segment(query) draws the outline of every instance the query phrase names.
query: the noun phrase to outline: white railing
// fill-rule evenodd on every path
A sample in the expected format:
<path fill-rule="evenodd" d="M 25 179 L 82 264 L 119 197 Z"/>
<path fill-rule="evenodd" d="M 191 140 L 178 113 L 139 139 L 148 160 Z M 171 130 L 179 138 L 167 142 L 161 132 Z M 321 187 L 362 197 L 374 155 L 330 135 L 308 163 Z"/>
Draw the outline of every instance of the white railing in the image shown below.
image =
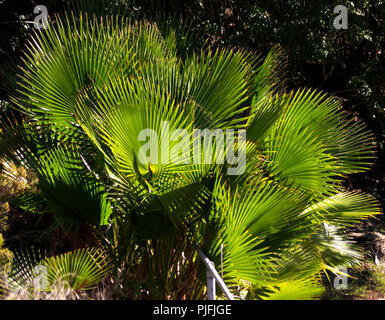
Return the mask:
<path fill-rule="evenodd" d="M 214 263 L 207 257 L 201 248 L 197 243 L 196 247 L 199 254 L 202 260 L 206 267 L 207 287 L 207 300 L 215 300 L 216 298 L 216 283 L 217 283 L 219 287 L 225 295 L 229 300 L 234 300 L 233 296 L 216 270 L 215 267 Z"/>

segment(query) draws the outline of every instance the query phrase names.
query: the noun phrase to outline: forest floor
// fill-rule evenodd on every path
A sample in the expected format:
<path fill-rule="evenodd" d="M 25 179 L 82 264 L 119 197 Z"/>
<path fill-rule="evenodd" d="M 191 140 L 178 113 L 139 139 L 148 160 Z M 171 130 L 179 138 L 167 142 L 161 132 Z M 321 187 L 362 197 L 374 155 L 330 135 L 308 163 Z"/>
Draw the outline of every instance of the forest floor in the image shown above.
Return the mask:
<path fill-rule="evenodd" d="M 336 275 L 329 276 L 329 280 L 325 275 L 324 280 L 325 287 L 327 288 L 322 298 L 324 300 L 385 300 L 385 224 L 384 217 L 372 219 L 358 226 L 350 235 L 360 244 L 365 255 L 365 260 L 359 267 L 348 269 L 349 278 L 347 278 L 347 286 L 342 286 L 342 281 L 337 283 L 337 290 L 334 284 Z"/>

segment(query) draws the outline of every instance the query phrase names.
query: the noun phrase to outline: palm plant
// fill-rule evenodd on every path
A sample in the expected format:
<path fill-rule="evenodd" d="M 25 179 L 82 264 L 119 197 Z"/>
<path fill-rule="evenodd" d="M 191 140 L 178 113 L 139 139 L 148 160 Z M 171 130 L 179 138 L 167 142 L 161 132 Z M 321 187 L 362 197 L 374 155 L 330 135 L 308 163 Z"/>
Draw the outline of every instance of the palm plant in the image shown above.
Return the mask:
<path fill-rule="evenodd" d="M 85 248 L 50 257 L 43 257 L 40 251 L 34 250 L 17 250 L 10 265 L 1 275 L 0 288 L 1 297 L 13 296 L 18 294 L 25 295 L 29 300 L 29 297 L 40 297 L 42 292 L 44 298 L 57 297 L 54 293 L 65 293 L 65 297 L 71 296 L 75 296 L 82 291 L 95 288 L 111 271 L 111 266 L 105 253 L 98 248 Z"/>
<path fill-rule="evenodd" d="M 234 292 L 241 288 L 247 288 L 249 298 L 315 298 L 323 292 L 319 280 L 322 270 L 338 271 L 340 266 L 354 266 L 362 256 L 347 237 L 346 227 L 379 212 L 376 201 L 366 194 L 346 192 L 342 186 L 344 176 L 368 169 L 373 157 L 373 139 L 362 124 L 349 119 L 341 110 L 341 103 L 335 98 L 313 90 L 283 91 L 276 81 L 282 62 L 282 54 L 275 48 L 264 60 L 249 52 L 224 49 L 213 52 L 208 48 L 189 54 L 181 53 L 172 36 L 164 38 L 156 25 L 145 22 L 132 22 L 117 18 L 98 19 L 72 15 L 63 19 L 56 17 L 49 29 L 36 32 L 27 48 L 14 101 L 29 118 L 23 123 L 12 121 L 2 133 L 0 149 L 4 158 L 21 163 L 38 173 L 41 201 L 59 219 L 78 224 L 86 223 L 93 226 L 99 244 L 108 252 L 116 272 L 124 272 L 126 284 L 139 284 L 138 296 L 164 299 L 203 298 L 205 293 L 204 270 L 194 246 L 197 242 L 212 260 L 223 269 L 224 280 Z M 245 150 L 246 168 L 241 175 L 227 175 L 232 164 L 211 162 L 194 163 L 192 154 L 194 129 L 246 130 L 246 140 L 235 130 L 235 152 Z M 143 129 L 151 129 L 161 139 L 152 146 L 161 148 L 167 136 L 164 122 L 169 124 L 169 132 L 184 128 L 189 134 L 189 142 L 169 141 L 168 159 L 184 157 L 184 163 L 163 162 L 161 152 L 154 158 L 146 158 L 138 137 Z M 212 159 L 220 159 L 221 153 L 216 149 Z M 213 145 L 220 143 L 215 136 Z"/>

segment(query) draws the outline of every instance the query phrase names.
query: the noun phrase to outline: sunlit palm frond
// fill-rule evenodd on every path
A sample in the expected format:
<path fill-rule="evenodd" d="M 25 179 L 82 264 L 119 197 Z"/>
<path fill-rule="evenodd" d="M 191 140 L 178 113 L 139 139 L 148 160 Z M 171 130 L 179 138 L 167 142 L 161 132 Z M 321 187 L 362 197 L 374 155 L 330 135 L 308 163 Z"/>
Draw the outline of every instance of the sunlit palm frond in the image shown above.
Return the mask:
<path fill-rule="evenodd" d="M 111 266 L 107 257 L 100 249 L 94 248 L 85 248 L 48 258 L 45 259 L 40 263 L 47 268 L 47 278 L 50 286 L 56 282 L 65 282 L 76 291 L 81 290 L 86 290 L 92 288 L 107 276 L 111 270 Z"/>

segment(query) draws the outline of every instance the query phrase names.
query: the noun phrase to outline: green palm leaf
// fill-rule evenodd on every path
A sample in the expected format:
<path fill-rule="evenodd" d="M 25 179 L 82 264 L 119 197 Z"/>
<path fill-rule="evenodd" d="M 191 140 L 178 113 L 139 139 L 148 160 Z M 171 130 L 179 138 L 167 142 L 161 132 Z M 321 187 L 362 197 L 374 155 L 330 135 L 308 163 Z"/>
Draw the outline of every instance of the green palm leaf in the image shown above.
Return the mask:
<path fill-rule="evenodd" d="M 225 283 L 240 285 L 246 281 L 251 284 L 250 295 L 256 298 L 314 298 L 321 293 L 317 278 L 322 270 L 343 264 L 352 265 L 359 259 L 359 255 L 344 234 L 344 227 L 378 212 L 376 203 L 363 194 L 341 193 L 344 175 L 367 169 L 372 159 L 373 140 L 362 123 L 350 121 L 340 110 L 340 102 L 320 92 L 310 90 L 282 93 L 275 79 L 282 54 L 276 48 L 262 61 L 245 51 L 204 49 L 188 56 L 178 54 L 175 34 L 161 32 L 155 24 L 130 22 L 122 19 L 73 17 L 57 21 L 50 29 L 35 34 L 27 50 L 20 80 L 22 99 L 15 97 L 15 102 L 31 115 L 37 126 L 48 125 L 49 134 L 33 136 L 31 123 L 21 126 L 23 132 L 8 140 L 4 135 L 0 140 L 0 147 L 39 174 L 39 187 L 49 208 L 59 216 L 96 225 L 112 224 L 106 230 L 98 228 L 118 266 L 128 267 L 135 282 L 156 292 L 155 297 L 185 296 L 174 293 L 184 276 L 194 284 L 191 296 L 199 296 L 199 271 L 197 257 L 192 248 L 197 241 L 217 266 L 222 265 Z M 238 176 L 226 175 L 231 163 L 215 163 L 222 151 L 212 152 L 214 161 L 194 163 L 192 154 L 195 129 L 246 129 L 246 138 L 237 132 L 233 150 L 239 153 L 245 147 L 247 160 L 246 172 Z M 76 289 L 92 286 L 104 274 L 104 255 L 90 249 L 46 259 L 52 282 L 57 275 L 66 277 Z M 168 132 L 185 129 L 188 141 L 168 140 Z M 150 279 L 149 274 L 159 269 L 161 274 Z M 182 156 L 185 162 L 178 163 L 171 161 Z M 216 136 L 212 145 L 216 147 L 221 142 Z M 197 159 L 205 159 L 202 149 Z M 163 150 L 167 140 L 170 150 Z M 229 155 L 228 145 L 223 155 Z"/>
<path fill-rule="evenodd" d="M 91 289 L 107 276 L 111 269 L 109 261 L 104 253 L 100 249 L 94 248 L 85 248 L 48 258 L 47 258 L 42 261 L 42 265 L 47 267 L 47 278 L 51 286 L 57 282 L 61 283 L 66 282 L 74 291 Z"/>

